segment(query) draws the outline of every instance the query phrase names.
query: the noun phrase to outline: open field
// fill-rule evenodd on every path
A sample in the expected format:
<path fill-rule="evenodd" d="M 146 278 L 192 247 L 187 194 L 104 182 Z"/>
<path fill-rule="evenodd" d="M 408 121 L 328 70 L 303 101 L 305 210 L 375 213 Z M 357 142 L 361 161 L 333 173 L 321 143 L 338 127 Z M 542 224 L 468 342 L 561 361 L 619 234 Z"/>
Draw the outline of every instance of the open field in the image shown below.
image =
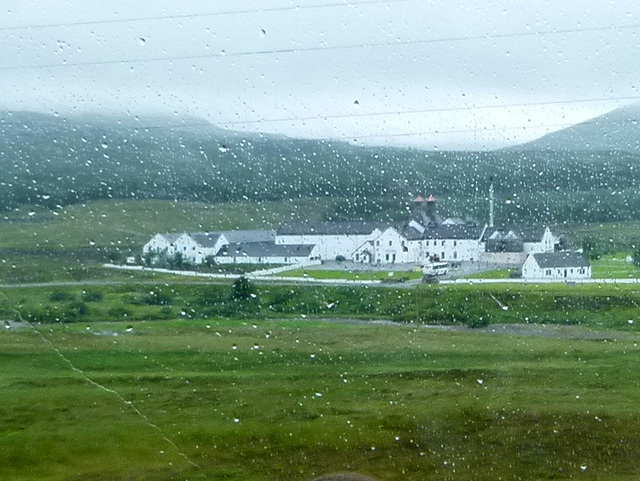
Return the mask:
<path fill-rule="evenodd" d="M 371 270 L 369 271 L 344 269 L 346 270 L 331 270 L 307 268 L 303 269 L 298 269 L 282 272 L 277 275 L 281 277 L 307 277 L 317 279 L 361 280 L 401 281 L 402 280 L 414 280 L 422 278 L 422 272 L 413 270 L 405 271 Z"/>
<path fill-rule="evenodd" d="M 68 323 L 86 324 L 108 320 L 125 322 L 181 319 L 271 319 L 284 317 L 377 319 L 436 325 L 464 325 L 476 327 L 492 324 L 545 324 L 580 325 L 594 329 L 633 331 L 640 329 L 640 289 L 637 285 L 595 284 L 474 284 L 471 280 L 466 284 L 444 285 L 434 284 L 417 286 L 413 288 L 347 286 L 253 285 L 251 297 L 244 299 L 235 298 L 231 280 L 192 282 L 185 278 L 178 281 L 160 275 L 157 279 L 137 277 L 124 282 L 111 280 L 104 284 L 94 284 L 6 287 L 0 291 L 0 320 L 26 320 L 43 324 Z"/>
<path fill-rule="evenodd" d="M 477 273 L 464 276 L 465 278 L 472 279 L 508 279 L 513 271 L 514 273 L 514 269 L 496 269 Z"/>
<path fill-rule="evenodd" d="M 616 255 L 612 255 L 604 256 L 600 259 L 592 261 L 592 278 L 611 278 L 615 279 L 628 278 L 640 278 L 640 270 L 632 263 L 626 261 L 626 255 L 620 254 Z"/>
<path fill-rule="evenodd" d="M 302 321 L 180 321 L 54 325 L 40 328 L 40 334 L 28 327 L 0 331 L 0 453 L 0 478 L 18 480 L 194 480 L 203 479 L 254 480 L 305 480 L 324 471 L 360 471 L 384 480 L 425 480 L 566 479 L 607 480 L 636 479 L 640 473 L 637 462 L 640 446 L 639 349 L 635 338 L 603 339 L 555 339 L 441 331 L 410 326 L 356 325 Z"/>

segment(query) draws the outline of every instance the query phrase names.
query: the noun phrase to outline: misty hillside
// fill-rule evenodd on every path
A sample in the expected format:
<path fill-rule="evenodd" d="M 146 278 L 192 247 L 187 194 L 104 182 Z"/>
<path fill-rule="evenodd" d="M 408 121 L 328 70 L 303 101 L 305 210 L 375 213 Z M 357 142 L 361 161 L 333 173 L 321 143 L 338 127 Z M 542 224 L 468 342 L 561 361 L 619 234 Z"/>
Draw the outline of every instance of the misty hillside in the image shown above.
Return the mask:
<path fill-rule="evenodd" d="M 508 150 L 557 151 L 591 151 L 626 152 L 640 154 L 640 104 L 617 109 L 611 112 L 553 133 L 548 134 L 536 140 L 514 147 Z"/>
<path fill-rule="evenodd" d="M 409 200 L 418 193 L 436 195 L 446 207 L 448 215 L 488 219 L 488 180 L 494 177 L 497 197 L 496 216 L 511 221 L 534 221 L 601 220 L 635 218 L 640 215 L 639 176 L 636 169 L 639 158 L 633 153 L 614 154 L 610 151 L 554 151 L 444 152 L 399 148 L 357 146 L 344 142 L 290 138 L 222 130 L 199 119 L 166 117 L 118 119 L 110 117 L 63 117 L 27 112 L 0 112 L 0 211 L 24 204 L 50 207 L 103 198 L 160 199 L 212 202 L 243 200 L 258 202 L 266 200 L 329 197 L 339 199 L 330 219 L 368 219 L 404 216 Z"/>
<path fill-rule="evenodd" d="M 441 193 L 454 192 L 476 181 L 461 175 L 457 157 L 406 149 L 361 147 L 341 142 L 289 138 L 222 130 L 199 119 L 149 118 L 143 120 L 87 117 L 66 118 L 28 112 L 0 112 L 0 162 L 2 166 L 0 199 L 5 207 L 22 203 L 52 206 L 97 198 L 150 198 L 196 200 L 211 202 L 242 199 L 267 200 L 286 198 L 328 196 L 357 198 L 364 204 L 373 200 L 392 197 L 404 200 L 413 193 L 434 189 Z"/>

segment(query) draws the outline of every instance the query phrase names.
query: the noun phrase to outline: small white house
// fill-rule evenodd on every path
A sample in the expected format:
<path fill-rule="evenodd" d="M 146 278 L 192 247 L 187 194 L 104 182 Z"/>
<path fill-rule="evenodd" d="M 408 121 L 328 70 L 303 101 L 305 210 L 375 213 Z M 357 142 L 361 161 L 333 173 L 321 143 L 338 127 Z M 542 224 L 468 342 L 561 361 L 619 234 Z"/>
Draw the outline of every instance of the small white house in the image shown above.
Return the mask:
<path fill-rule="evenodd" d="M 587 279 L 591 278 L 591 266 L 586 257 L 579 253 L 571 252 L 555 252 L 551 253 L 535 253 L 528 256 L 522 267 L 522 275 L 523 279 L 538 280 L 546 279 L 551 280 L 572 280 Z"/>

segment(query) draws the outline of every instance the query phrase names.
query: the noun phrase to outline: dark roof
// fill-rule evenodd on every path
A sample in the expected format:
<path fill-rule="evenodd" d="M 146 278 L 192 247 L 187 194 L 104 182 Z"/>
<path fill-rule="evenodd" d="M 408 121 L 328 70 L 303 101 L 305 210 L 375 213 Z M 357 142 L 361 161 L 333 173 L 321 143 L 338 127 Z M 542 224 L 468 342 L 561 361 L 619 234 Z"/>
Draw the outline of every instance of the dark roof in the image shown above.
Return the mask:
<path fill-rule="evenodd" d="M 523 242 L 540 242 L 542 239 L 546 230 L 546 226 L 540 225 L 534 225 L 532 226 L 516 226 L 488 227 L 482 240 L 485 242 L 491 238 L 494 240 L 511 240 L 514 236 Z"/>
<path fill-rule="evenodd" d="M 242 244 L 252 242 L 258 242 L 275 241 L 275 232 L 271 230 L 232 230 L 234 231 L 210 232 L 202 232 L 190 233 L 189 236 L 200 245 L 203 247 L 214 247 L 223 234 L 229 244 Z"/>
<path fill-rule="evenodd" d="M 188 235 L 202 247 L 214 247 L 216 243 L 219 239 L 221 234 L 216 232 L 208 233 L 204 233 L 198 232 L 200 233 L 192 233 Z"/>
<path fill-rule="evenodd" d="M 439 226 L 427 227 L 421 235 L 421 239 L 428 240 L 436 239 L 439 240 L 447 240 L 452 239 L 456 240 L 471 239 L 479 239 L 483 231 L 484 227 L 480 226 L 470 226 L 448 225 L 441 225 Z"/>
<path fill-rule="evenodd" d="M 471 239 L 475 240 L 479 239 L 483 231 L 484 227 L 475 225 L 448 225 L 430 226 L 426 227 L 423 233 L 414 228 L 409 225 L 393 227 L 408 240 L 462 240 Z"/>
<path fill-rule="evenodd" d="M 351 221 L 347 222 L 314 222 L 291 224 L 282 224 L 277 231 L 278 235 L 364 235 L 371 234 L 377 228 L 386 227 L 386 225 L 381 223 L 358 221 Z"/>
<path fill-rule="evenodd" d="M 541 253 L 533 254 L 534 259 L 541 268 L 553 268 L 576 267 L 589 267 L 590 264 L 587 258 L 583 254 L 572 252 L 556 252 L 552 253 Z"/>
<path fill-rule="evenodd" d="M 240 244 L 256 242 L 260 242 L 275 241 L 275 231 L 271 230 L 235 230 L 231 231 L 224 231 L 222 233 L 230 244 Z"/>
<path fill-rule="evenodd" d="M 173 243 L 183 234 L 171 233 L 166 233 L 164 234 L 160 234 L 160 236 L 164 238 L 167 241 L 171 243 Z"/>
<path fill-rule="evenodd" d="M 315 245 L 282 245 L 271 242 L 251 242 L 242 244 L 230 244 L 221 248 L 216 255 L 222 257 L 239 257 L 243 256 L 252 257 L 309 257 Z"/>

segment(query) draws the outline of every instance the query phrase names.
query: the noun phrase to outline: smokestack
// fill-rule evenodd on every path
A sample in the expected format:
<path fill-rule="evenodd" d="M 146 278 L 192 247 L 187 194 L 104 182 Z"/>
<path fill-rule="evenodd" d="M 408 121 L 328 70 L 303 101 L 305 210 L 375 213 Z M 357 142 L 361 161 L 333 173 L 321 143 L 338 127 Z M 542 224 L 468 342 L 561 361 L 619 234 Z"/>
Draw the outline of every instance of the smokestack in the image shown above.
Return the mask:
<path fill-rule="evenodd" d="M 493 177 L 490 177 L 489 198 L 489 227 L 494 227 L 494 188 Z"/>

